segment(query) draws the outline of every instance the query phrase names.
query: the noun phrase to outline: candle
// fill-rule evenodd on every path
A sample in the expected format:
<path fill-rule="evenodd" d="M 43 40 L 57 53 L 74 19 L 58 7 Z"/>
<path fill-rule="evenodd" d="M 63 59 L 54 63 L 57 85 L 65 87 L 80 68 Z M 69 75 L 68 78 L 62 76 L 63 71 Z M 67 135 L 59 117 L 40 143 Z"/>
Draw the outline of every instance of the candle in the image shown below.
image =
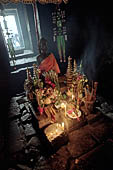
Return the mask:
<path fill-rule="evenodd" d="M 72 93 L 72 101 L 74 99 L 74 95 Z"/>
<path fill-rule="evenodd" d="M 65 116 L 66 114 L 66 105 L 67 104 L 63 103 L 62 102 L 61 107 L 64 108 L 65 112 Z"/>
<path fill-rule="evenodd" d="M 61 125 L 63 130 L 64 130 L 64 123 L 63 121 Z"/>

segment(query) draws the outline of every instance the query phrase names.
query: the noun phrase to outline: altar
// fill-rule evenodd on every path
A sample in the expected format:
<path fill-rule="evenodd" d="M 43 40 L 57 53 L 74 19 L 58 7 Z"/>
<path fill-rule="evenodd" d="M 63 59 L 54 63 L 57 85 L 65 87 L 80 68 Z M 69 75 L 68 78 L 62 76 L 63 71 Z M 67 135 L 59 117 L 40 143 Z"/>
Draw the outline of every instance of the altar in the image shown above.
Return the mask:
<path fill-rule="evenodd" d="M 27 79 L 26 79 L 24 84 L 24 88 L 26 92 L 26 95 L 31 104 L 31 106 L 34 111 L 34 115 L 38 122 L 37 122 L 39 126 L 39 129 L 42 129 L 49 142 L 50 142 L 52 146 L 56 147 L 56 144 L 61 145 L 68 141 L 68 133 L 69 133 L 74 130 L 78 129 L 86 124 L 87 124 L 86 117 L 90 114 L 91 114 L 93 110 L 93 106 L 96 100 L 96 92 L 98 83 L 96 82 L 90 82 L 85 75 L 81 72 L 80 68 L 78 69 L 77 70 L 77 65 L 75 60 L 72 68 L 71 57 L 69 57 L 68 60 L 68 65 L 66 74 L 62 76 L 58 76 L 53 70 L 51 70 L 47 72 L 42 72 L 38 69 L 36 65 L 33 65 L 33 77 L 30 72 L 28 68 L 27 71 Z"/>

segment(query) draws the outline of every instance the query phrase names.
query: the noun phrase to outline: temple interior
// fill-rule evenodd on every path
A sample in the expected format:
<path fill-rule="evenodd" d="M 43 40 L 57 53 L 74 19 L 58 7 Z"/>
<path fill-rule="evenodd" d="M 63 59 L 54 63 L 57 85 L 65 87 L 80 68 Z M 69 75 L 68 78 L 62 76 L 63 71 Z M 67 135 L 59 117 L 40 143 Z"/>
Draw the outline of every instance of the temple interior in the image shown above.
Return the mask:
<path fill-rule="evenodd" d="M 92 1 L 87 6 L 86 2 L 71 0 L 1 0 L 0 3 L 0 105 L 1 109 L 0 114 L 0 168 L 4 170 L 74 170 L 113 170 L 113 9 L 112 3 L 104 3 L 100 4 Z M 43 43 L 46 47 L 41 46 L 41 39 Z M 47 50 L 47 53 L 42 51 Z"/>

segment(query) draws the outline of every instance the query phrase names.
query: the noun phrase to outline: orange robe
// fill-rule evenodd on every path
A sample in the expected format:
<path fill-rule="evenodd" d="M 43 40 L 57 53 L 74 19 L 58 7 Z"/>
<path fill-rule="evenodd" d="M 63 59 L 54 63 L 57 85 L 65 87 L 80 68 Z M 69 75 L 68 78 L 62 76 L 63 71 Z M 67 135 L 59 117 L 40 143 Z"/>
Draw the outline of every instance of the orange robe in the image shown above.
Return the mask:
<path fill-rule="evenodd" d="M 60 73 L 60 70 L 56 60 L 52 52 L 50 55 L 43 60 L 39 66 L 39 69 L 42 71 L 46 71 L 53 70 L 57 73 Z"/>

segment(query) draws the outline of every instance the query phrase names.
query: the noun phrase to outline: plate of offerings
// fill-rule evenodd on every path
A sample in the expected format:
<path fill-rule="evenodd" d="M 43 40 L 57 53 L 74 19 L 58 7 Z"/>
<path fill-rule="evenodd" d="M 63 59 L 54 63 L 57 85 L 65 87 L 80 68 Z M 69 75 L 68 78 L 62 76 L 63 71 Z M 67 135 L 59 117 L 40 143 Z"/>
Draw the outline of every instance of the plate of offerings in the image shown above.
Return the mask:
<path fill-rule="evenodd" d="M 81 112 L 78 108 L 74 108 L 76 107 L 72 104 L 68 104 L 66 114 L 69 118 L 74 119 L 79 119 L 79 117 L 81 116 Z"/>

